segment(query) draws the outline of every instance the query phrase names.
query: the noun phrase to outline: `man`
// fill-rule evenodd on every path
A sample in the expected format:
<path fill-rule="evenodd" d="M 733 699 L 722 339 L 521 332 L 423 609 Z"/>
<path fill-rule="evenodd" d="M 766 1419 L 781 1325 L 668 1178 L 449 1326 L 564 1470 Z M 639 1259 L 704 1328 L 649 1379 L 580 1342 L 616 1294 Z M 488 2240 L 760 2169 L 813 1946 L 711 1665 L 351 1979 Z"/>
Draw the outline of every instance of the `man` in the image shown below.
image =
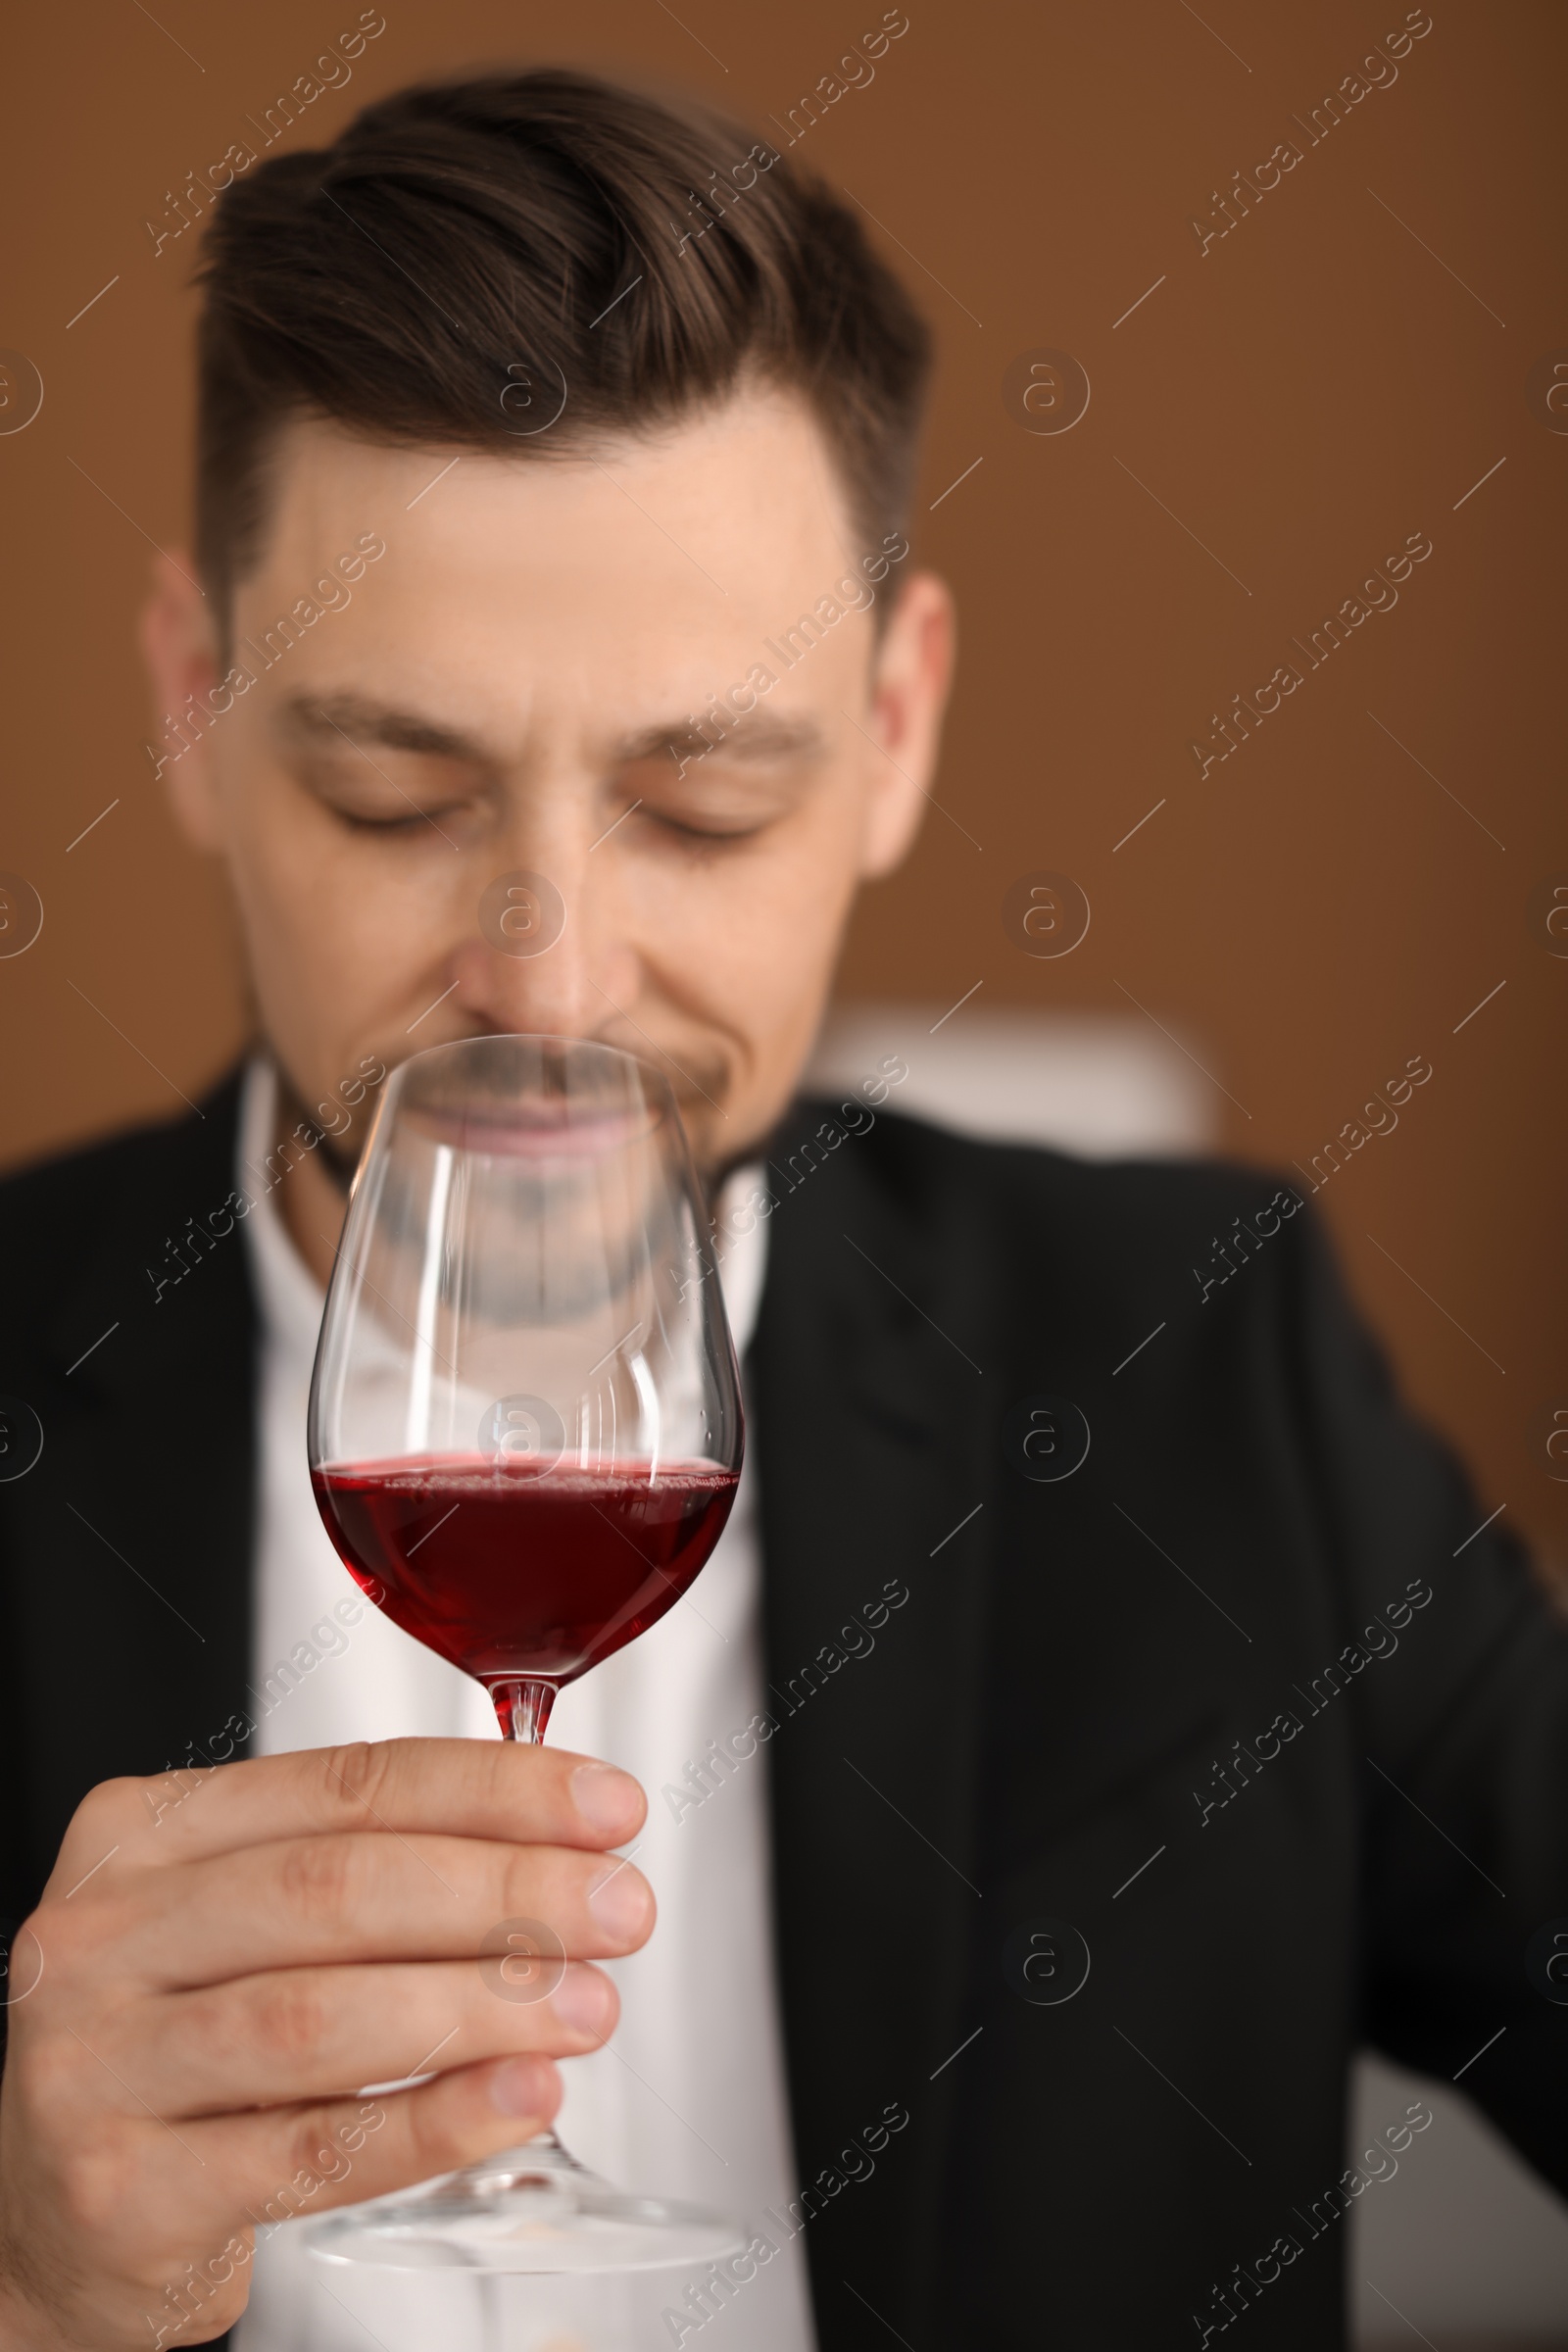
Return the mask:
<path fill-rule="evenodd" d="M 1203 2343 L 1239 2325 L 1270 2347 L 1343 2342 L 1343 2214 L 1432 2120 L 1420 2102 L 1345 2167 L 1346 2065 L 1363 2037 L 1445 2078 L 1488 2042 L 1465 2086 L 1561 2188 L 1565 2017 L 1526 1976 L 1525 1940 L 1568 1905 L 1568 1641 L 1451 1461 L 1402 1415 L 1297 1195 L 1246 1169 L 1108 1166 L 968 1143 L 896 1116 L 892 1055 L 842 1104 L 793 1103 L 855 889 L 899 862 L 923 811 L 953 655 L 952 603 L 903 537 L 926 362 L 925 332 L 845 210 L 723 122 L 553 72 L 403 94 L 369 110 L 330 149 L 246 169 L 218 209 L 204 272 L 197 572 L 165 566 L 145 630 L 164 723 L 151 753 L 188 834 L 225 861 L 256 993 L 257 1055 L 189 1117 L 11 1179 L 6 1197 L 5 1699 L 11 2037 L 0 2106 L 0 2344 L 202 2343 L 231 2327 L 269 2346 L 338 2325 L 267 2230 L 499 2151 L 544 2127 L 567 2086 L 566 2138 L 641 2187 L 715 2184 L 756 2232 L 746 2278 L 674 2280 L 656 2340 L 758 2347 Z M 550 1748 L 480 1743 L 484 1704 L 353 1597 L 308 1512 L 303 1388 L 351 1172 L 387 1068 L 424 1046 L 501 1030 L 593 1035 L 648 1056 L 672 1078 L 710 1189 L 752 1408 L 752 1501 L 683 1608 L 562 1699 Z M 515 1917 L 550 1922 L 571 1962 L 551 2000 L 497 1999 L 476 1956 Z M 1195 1296 L 1195 1250 L 1231 1270 Z M 647 1870 L 605 1862 L 644 1830 Z"/>

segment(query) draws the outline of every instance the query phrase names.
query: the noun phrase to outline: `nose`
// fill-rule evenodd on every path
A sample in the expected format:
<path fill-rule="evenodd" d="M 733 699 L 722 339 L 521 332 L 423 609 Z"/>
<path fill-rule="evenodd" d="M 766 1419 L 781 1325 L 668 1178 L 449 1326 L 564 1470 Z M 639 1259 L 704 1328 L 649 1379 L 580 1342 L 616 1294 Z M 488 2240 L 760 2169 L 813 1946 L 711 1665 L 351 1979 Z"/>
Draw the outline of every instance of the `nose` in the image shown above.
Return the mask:
<path fill-rule="evenodd" d="M 455 952 L 453 1005 L 495 1031 L 578 1035 L 593 1025 L 594 993 L 588 981 L 588 946 L 581 888 L 573 890 L 570 904 L 552 876 L 533 866 L 509 865 L 489 876 L 477 898 L 471 927 Z"/>
<path fill-rule="evenodd" d="M 612 857 L 596 857 L 585 806 L 566 823 L 535 824 L 498 844 L 474 877 L 473 916 L 450 962 L 453 1007 L 496 1032 L 594 1035 L 631 1006 L 639 984 L 639 957 L 626 935 Z"/>

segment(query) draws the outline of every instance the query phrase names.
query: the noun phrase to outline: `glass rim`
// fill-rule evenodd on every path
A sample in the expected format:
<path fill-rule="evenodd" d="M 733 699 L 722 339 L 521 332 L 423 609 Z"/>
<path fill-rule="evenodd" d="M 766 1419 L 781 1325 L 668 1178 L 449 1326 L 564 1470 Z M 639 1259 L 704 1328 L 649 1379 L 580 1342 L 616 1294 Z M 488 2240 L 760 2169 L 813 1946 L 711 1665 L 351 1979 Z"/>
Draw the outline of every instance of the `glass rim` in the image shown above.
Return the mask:
<path fill-rule="evenodd" d="M 550 1046 L 606 1056 L 612 1060 L 631 1064 L 652 1077 L 666 1094 L 673 1094 L 668 1080 L 657 1064 L 641 1054 L 600 1039 L 555 1032 L 500 1031 L 448 1041 L 418 1050 L 398 1062 L 388 1075 L 395 1080 L 415 1065 L 485 1046 L 521 1045 Z"/>
<path fill-rule="evenodd" d="M 602 1040 L 549 1032 L 506 1031 L 445 1042 L 410 1055 L 392 1070 L 382 1105 L 388 1120 L 401 1117 L 456 1149 L 485 1156 L 544 1159 L 555 1157 L 577 1159 L 611 1146 L 623 1148 L 670 1124 L 684 1149 L 688 1144 L 674 1090 L 664 1073 L 643 1055 Z M 442 1104 L 418 1099 L 418 1075 L 410 1082 L 405 1073 L 428 1074 L 428 1065 L 445 1061 L 460 1066 L 464 1054 L 474 1054 L 482 1072 L 484 1048 L 551 1049 L 564 1065 L 569 1056 L 581 1056 L 591 1070 L 636 1078 L 637 1108 L 644 1115 L 629 1124 L 626 1115 L 633 1103 L 606 1104 L 596 1119 L 591 1102 L 583 1104 L 587 1115 L 570 1116 L 568 1093 L 543 1098 L 562 1104 L 560 1115 L 530 1119 L 510 1115 L 506 1102 Z M 451 1120 L 462 1133 L 442 1138 L 439 1129 Z"/>

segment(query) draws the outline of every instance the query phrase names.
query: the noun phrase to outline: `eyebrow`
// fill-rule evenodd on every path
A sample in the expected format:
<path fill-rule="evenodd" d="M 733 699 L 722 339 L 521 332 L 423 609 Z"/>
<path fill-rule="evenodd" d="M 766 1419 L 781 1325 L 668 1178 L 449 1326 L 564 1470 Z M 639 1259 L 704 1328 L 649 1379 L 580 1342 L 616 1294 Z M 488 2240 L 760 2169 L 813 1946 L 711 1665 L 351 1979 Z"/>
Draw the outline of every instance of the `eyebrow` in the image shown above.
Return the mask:
<path fill-rule="evenodd" d="M 484 765 L 502 764 L 494 745 L 416 711 L 347 693 L 329 696 L 296 695 L 283 704 L 281 719 L 288 732 L 316 739 L 347 738 L 356 749 L 367 742 L 410 753 Z M 727 726 L 706 716 L 700 721 L 692 714 L 660 722 L 623 737 L 611 747 L 614 761 L 627 764 L 686 753 L 707 741 L 700 728 L 708 725 L 720 734 L 718 746 L 730 757 L 746 760 L 824 758 L 828 746 L 822 728 L 809 717 L 755 710 L 730 716 Z"/>
<path fill-rule="evenodd" d="M 292 695 L 283 705 L 280 717 L 287 732 L 314 738 L 348 737 L 357 749 L 362 740 L 387 748 L 477 763 L 495 763 L 496 753 L 477 739 L 422 715 L 351 694 L 328 696 Z"/>
<path fill-rule="evenodd" d="M 706 714 L 700 719 L 690 714 L 677 721 L 661 723 L 620 740 L 614 748 L 617 759 L 628 763 L 672 755 L 690 754 L 694 747 L 704 747 L 749 762 L 790 758 L 805 760 L 824 758 L 828 747 L 822 728 L 809 717 L 767 712 L 755 708 L 748 712 L 730 714 L 727 725 Z M 710 727 L 719 737 L 718 744 L 710 746 L 702 728 Z"/>

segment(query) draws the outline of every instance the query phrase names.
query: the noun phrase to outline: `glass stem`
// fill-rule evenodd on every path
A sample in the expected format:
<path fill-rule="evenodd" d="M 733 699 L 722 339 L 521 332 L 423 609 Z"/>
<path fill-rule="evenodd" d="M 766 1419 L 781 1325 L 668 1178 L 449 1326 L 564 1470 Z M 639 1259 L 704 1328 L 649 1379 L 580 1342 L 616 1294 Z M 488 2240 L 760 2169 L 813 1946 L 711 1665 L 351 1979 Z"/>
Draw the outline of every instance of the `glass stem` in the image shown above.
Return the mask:
<path fill-rule="evenodd" d="M 557 1691 L 555 1683 L 526 1677 L 494 1682 L 488 1686 L 504 1740 L 542 1744 Z M 549 2128 L 528 2144 L 536 2149 L 542 2146 L 564 2158 L 565 2152 L 554 2130 Z M 484 2304 L 487 2331 L 499 2346 L 499 2303 L 487 2300 Z M 485 2352 L 493 2352 L 488 2342 Z"/>
<path fill-rule="evenodd" d="M 553 1682 L 528 1678 L 496 1681 L 489 1687 L 503 1738 L 534 1743 L 542 1743 L 558 1688 Z"/>

